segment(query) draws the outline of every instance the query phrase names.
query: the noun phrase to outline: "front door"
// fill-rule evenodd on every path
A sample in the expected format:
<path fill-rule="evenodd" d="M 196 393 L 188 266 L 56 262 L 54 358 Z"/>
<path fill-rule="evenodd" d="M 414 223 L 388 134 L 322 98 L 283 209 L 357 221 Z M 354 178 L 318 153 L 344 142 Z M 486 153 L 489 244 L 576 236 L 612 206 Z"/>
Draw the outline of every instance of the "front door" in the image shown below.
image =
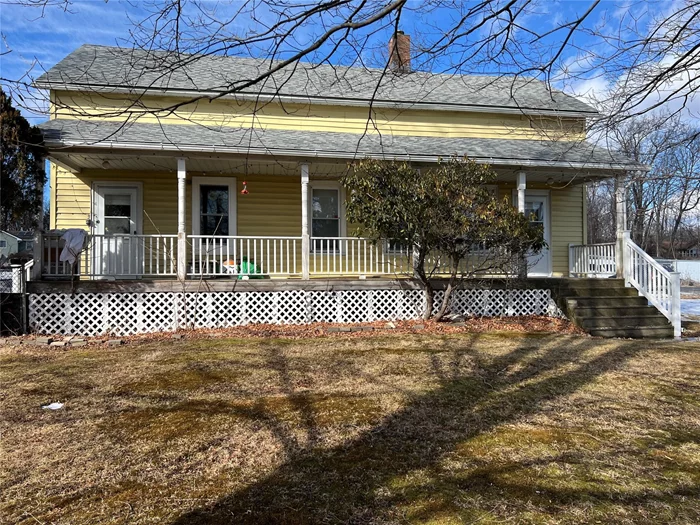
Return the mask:
<path fill-rule="evenodd" d="M 550 243 L 549 220 L 549 195 L 545 194 L 534 194 L 526 191 L 525 202 L 525 216 L 530 217 L 531 224 L 535 224 L 543 227 L 544 236 L 547 246 L 538 254 L 530 254 L 528 257 L 528 275 L 533 276 L 551 276 L 551 266 L 549 248 Z"/>
<path fill-rule="evenodd" d="M 93 272 L 100 277 L 131 278 L 140 277 L 143 272 L 143 244 L 138 236 L 141 234 L 141 221 L 140 192 L 138 186 L 100 184 L 95 186 L 94 201 L 94 214 L 95 218 L 92 251 Z"/>

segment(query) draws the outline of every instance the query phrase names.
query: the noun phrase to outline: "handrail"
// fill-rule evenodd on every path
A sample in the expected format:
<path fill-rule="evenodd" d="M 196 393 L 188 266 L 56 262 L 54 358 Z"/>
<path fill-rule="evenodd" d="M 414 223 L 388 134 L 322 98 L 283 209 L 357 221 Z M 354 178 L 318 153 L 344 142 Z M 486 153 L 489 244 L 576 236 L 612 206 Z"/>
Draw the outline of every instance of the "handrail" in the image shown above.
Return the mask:
<path fill-rule="evenodd" d="M 680 281 L 680 274 L 676 272 L 669 272 L 630 239 L 630 231 L 625 231 L 623 235 L 624 257 L 624 278 L 626 283 L 632 286 L 665 316 L 673 326 L 675 338 L 681 336 Z"/>

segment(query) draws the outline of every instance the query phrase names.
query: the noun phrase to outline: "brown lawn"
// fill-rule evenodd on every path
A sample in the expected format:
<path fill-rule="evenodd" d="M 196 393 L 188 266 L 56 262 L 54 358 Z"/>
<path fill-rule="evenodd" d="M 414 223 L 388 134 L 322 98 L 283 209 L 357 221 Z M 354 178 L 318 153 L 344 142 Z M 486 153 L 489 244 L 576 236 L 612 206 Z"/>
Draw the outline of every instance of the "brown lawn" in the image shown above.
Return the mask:
<path fill-rule="evenodd" d="M 25 346 L 0 348 L 0 520 L 4 523 L 164 523 L 168 524 L 279 523 L 700 523 L 700 342 L 607 341 L 572 335 L 474 333 L 438 335 L 398 334 L 369 338 L 347 337 L 300 339 L 196 339 L 151 341 L 114 348 L 95 347 L 51 350 Z M 64 410 L 41 410 L 42 403 L 65 401 Z"/>

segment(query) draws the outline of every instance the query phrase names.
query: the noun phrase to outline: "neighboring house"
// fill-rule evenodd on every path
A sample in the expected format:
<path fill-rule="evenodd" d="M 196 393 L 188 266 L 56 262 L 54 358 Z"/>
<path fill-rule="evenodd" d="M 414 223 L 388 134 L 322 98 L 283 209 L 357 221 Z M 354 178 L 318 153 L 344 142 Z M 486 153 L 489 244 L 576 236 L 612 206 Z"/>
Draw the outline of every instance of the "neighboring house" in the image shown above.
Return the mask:
<path fill-rule="evenodd" d="M 645 168 L 634 161 L 585 142 L 587 122 L 598 115 L 593 107 L 535 80 L 445 75 L 408 71 L 410 38 L 399 33 L 401 56 L 392 55 L 393 72 L 299 63 L 292 73 L 281 71 L 263 84 L 233 95 L 221 95 L 228 85 L 256 77 L 270 61 L 231 57 L 206 57 L 172 71 L 159 70 L 162 56 L 141 51 L 90 45 L 80 47 L 39 78 L 35 86 L 50 91 L 51 119 L 41 125 L 51 165 L 50 224 L 52 229 L 82 228 L 91 233 L 79 267 L 82 277 L 141 279 L 138 283 L 120 285 L 120 291 L 163 291 L 163 281 L 149 281 L 177 277 L 198 283 L 209 278 L 248 274 L 273 278 L 347 278 L 392 277 L 411 268 L 404 253 L 393 242 L 377 246 L 352 236 L 353 226 L 345 221 L 340 177 L 350 161 L 366 157 L 405 160 L 423 168 L 451 155 L 465 155 L 492 166 L 498 173 L 497 193 L 543 224 L 548 250 L 530 261 L 530 277 L 561 277 L 570 275 L 569 245 L 586 242 L 585 182 Z M 43 237 L 41 276 L 56 277 L 67 272 L 56 262 L 62 245 L 58 233 Z M 221 279 L 207 283 L 207 290 L 232 290 Z M 272 283 L 251 282 L 246 285 L 268 290 Z M 284 290 L 313 288 L 298 281 Z M 96 283 L 90 290 L 109 289 Z"/>
<path fill-rule="evenodd" d="M 33 232 L 9 232 L 0 230 L 0 258 L 4 256 L 5 257 L 27 251 L 32 251 L 33 247 Z"/>
<path fill-rule="evenodd" d="M 662 255 L 667 258 L 684 259 L 695 259 L 700 258 L 700 240 L 689 240 L 687 241 L 676 241 L 674 246 L 672 246 L 670 241 L 663 241 L 661 244 Z"/>

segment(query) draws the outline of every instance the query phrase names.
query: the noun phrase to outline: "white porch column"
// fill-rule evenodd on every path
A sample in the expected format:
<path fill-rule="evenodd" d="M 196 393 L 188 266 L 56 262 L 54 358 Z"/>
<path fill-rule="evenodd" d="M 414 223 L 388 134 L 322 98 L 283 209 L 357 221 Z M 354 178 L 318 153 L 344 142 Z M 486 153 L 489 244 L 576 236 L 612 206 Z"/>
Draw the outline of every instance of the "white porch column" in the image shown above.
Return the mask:
<path fill-rule="evenodd" d="M 523 171 L 517 173 L 517 203 L 518 211 L 523 214 L 525 213 L 525 203 L 526 181 L 526 173 Z M 522 253 L 519 263 L 519 278 L 523 279 L 527 278 L 527 257 Z"/>
<path fill-rule="evenodd" d="M 35 231 L 33 246 L 33 256 L 34 264 L 31 270 L 31 280 L 41 280 L 43 265 L 43 244 L 44 222 L 44 202 L 43 198 L 44 190 L 44 182 L 40 180 L 37 184 L 37 192 L 42 196 L 41 201 L 41 207 L 37 219 L 38 227 Z M 55 181 L 50 181 L 48 182 L 55 184 Z"/>
<path fill-rule="evenodd" d="M 626 186 L 621 178 L 616 178 L 615 183 L 616 224 L 616 249 L 615 253 L 616 263 L 616 278 L 624 278 L 624 259 L 625 253 L 624 240 L 624 232 L 626 231 L 627 221 L 626 198 Z"/>
<path fill-rule="evenodd" d="M 526 173 L 521 171 L 517 173 L 517 205 L 519 213 L 525 213 L 525 202 L 526 180 Z"/>
<path fill-rule="evenodd" d="M 308 193 L 309 173 L 308 164 L 301 164 L 301 199 L 302 231 L 302 279 L 307 280 L 310 278 L 310 266 L 309 262 L 310 256 L 310 245 L 309 224 L 308 209 L 309 211 L 308 200 Z"/>
<path fill-rule="evenodd" d="M 178 241 L 177 264 L 177 276 L 179 280 L 184 281 L 187 275 L 186 266 L 186 173 L 186 162 L 185 158 L 177 158 L 178 204 Z"/>

